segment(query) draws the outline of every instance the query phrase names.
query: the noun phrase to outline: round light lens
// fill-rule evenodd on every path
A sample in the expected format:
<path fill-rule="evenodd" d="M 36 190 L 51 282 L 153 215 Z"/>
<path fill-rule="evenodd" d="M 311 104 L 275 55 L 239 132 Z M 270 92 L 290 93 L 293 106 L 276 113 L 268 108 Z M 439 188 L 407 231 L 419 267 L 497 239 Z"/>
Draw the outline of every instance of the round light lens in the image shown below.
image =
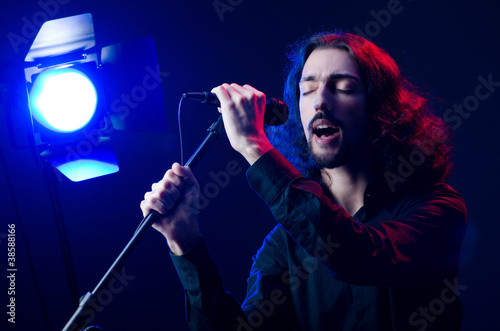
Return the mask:
<path fill-rule="evenodd" d="M 97 95 L 95 87 L 89 78 L 81 72 L 75 69 L 67 68 L 61 69 L 53 69 L 41 73 L 37 78 L 30 93 L 30 105 L 33 116 L 40 124 L 51 130 L 58 132 L 72 132 L 83 128 L 92 118 L 95 112 L 97 103 Z"/>

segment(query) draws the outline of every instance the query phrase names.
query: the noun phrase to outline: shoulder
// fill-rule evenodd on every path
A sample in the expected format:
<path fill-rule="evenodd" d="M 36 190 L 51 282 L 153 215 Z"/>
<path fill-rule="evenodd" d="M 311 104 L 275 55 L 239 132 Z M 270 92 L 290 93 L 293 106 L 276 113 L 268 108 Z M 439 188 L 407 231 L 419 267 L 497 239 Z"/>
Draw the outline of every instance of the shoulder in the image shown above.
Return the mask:
<path fill-rule="evenodd" d="M 465 231 L 467 220 L 467 210 L 465 202 L 463 198 L 456 190 L 446 183 L 434 183 L 414 188 L 398 199 L 397 205 L 398 213 L 397 219 L 414 224 L 427 225 L 438 228 L 445 229 L 456 229 L 461 232 Z"/>
<path fill-rule="evenodd" d="M 446 183 L 441 182 L 422 186 L 415 188 L 409 191 L 404 198 L 405 202 L 411 205 L 427 203 L 428 204 L 437 204 L 450 207 L 465 214 L 467 213 L 465 201 L 459 192 Z"/>
<path fill-rule="evenodd" d="M 252 258 L 253 262 L 251 274 L 265 270 L 272 273 L 285 269 L 287 265 L 288 247 L 286 236 L 287 236 L 286 231 L 278 224 L 265 238 L 262 245 Z"/>
<path fill-rule="evenodd" d="M 269 246 L 275 247 L 277 249 L 284 252 L 287 248 L 287 233 L 285 229 L 279 224 L 274 227 L 266 237 L 263 242 L 262 246 L 259 251 L 264 249 Z"/>

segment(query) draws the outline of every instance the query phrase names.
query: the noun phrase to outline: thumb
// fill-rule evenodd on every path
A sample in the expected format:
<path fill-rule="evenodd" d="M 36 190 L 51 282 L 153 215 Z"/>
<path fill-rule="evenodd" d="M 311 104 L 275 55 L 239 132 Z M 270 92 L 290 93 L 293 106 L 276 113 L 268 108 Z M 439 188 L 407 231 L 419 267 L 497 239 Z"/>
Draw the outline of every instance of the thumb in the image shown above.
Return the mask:
<path fill-rule="evenodd" d="M 178 163 L 174 163 L 172 166 L 172 171 L 177 175 L 183 179 L 186 185 L 199 189 L 199 184 L 192 171 L 189 166 L 182 166 Z"/>

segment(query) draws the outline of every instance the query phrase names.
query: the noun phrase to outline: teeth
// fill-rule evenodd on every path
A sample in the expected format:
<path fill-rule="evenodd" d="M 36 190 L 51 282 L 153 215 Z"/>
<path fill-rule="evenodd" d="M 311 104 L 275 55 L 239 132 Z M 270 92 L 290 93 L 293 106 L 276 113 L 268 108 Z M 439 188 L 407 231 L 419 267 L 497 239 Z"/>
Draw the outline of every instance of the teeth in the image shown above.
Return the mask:
<path fill-rule="evenodd" d="M 326 129 L 330 127 L 326 125 L 325 125 L 320 125 L 315 128 L 317 129 Z"/>
<path fill-rule="evenodd" d="M 330 129 L 337 131 L 340 129 L 337 128 L 332 126 L 324 125 L 318 125 L 314 130 Z"/>

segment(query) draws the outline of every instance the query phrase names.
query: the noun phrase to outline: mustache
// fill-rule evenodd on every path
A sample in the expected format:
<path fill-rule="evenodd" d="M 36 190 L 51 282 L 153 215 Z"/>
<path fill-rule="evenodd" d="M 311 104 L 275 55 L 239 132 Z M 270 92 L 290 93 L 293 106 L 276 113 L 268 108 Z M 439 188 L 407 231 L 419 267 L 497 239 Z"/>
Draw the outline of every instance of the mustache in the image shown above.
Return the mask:
<path fill-rule="evenodd" d="M 342 131 L 344 130 L 344 126 L 343 122 L 333 117 L 330 112 L 324 112 L 320 111 L 315 114 L 311 120 L 308 126 L 308 130 L 311 131 L 313 130 L 313 124 L 316 120 L 321 119 L 325 119 L 329 121 L 336 126 Z"/>

